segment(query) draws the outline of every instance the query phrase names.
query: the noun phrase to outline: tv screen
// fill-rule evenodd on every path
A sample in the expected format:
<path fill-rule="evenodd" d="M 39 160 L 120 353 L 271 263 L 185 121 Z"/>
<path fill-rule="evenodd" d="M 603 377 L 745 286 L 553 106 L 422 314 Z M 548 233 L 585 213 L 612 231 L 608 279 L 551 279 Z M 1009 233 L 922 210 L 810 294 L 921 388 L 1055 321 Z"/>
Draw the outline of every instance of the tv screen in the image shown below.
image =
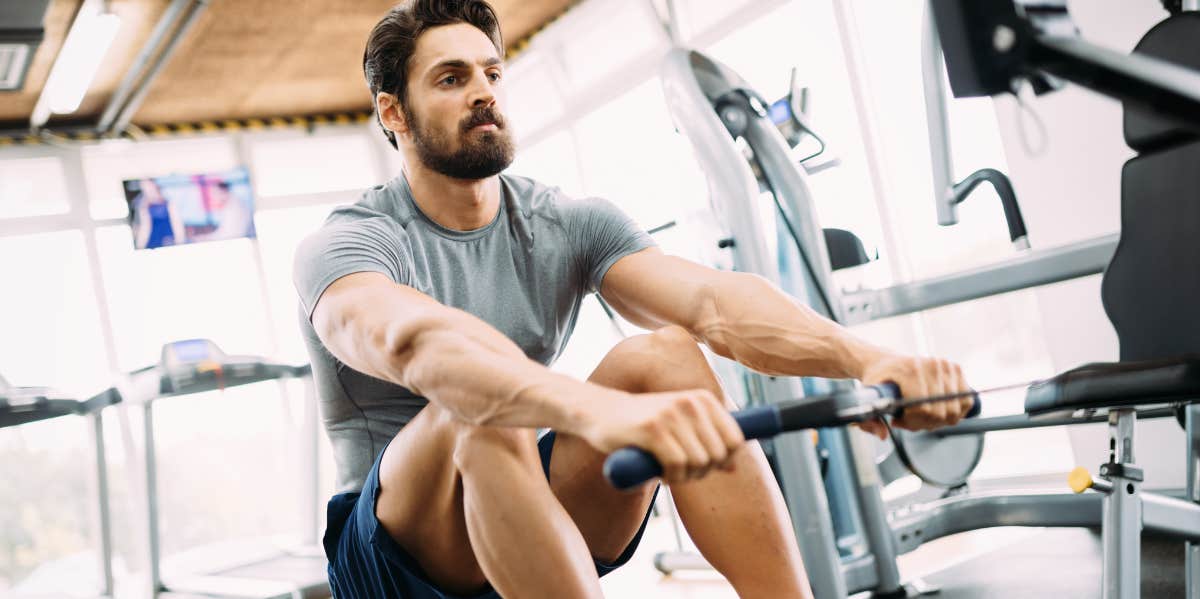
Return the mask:
<path fill-rule="evenodd" d="M 227 171 L 207 174 L 173 175 L 127 180 L 123 181 L 125 197 L 128 204 L 135 249 L 148 249 L 201 242 L 255 237 L 253 197 L 248 172 L 243 166 Z"/>

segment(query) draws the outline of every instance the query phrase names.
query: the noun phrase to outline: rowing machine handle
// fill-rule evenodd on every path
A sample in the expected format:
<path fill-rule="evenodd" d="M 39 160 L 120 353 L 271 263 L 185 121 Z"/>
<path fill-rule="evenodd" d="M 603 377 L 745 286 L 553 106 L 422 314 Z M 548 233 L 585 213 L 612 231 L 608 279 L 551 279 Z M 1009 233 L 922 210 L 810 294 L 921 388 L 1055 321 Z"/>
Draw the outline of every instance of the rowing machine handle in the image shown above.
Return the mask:
<path fill-rule="evenodd" d="M 895 383 L 890 382 L 886 382 L 873 387 L 880 389 L 881 397 L 894 399 L 898 400 L 901 399 L 899 388 Z M 972 407 L 963 418 L 973 418 L 980 415 L 982 407 L 982 402 L 978 394 L 973 395 L 974 401 Z M 904 412 L 904 408 L 901 408 L 895 412 L 893 417 L 898 419 L 903 417 Z"/>
<path fill-rule="evenodd" d="M 620 490 L 632 489 L 662 474 L 662 466 L 651 453 L 636 447 L 625 447 L 609 455 L 604 464 L 603 471 L 605 477 L 614 487 Z M 750 408 L 732 414 L 747 440 L 770 437 L 779 434 L 782 430 L 779 408 L 773 405 Z"/>
<path fill-rule="evenodd" d="M 632 489 L 662 474 L 661 465 L 651 453 L 636 447 L 625 447 L 610 454 L 604 463 L 603 474 L 614 487 L 620 490 Z M 732 413 L 747 440 L 771 437 L 784 431 L 779 407 L 774 405 L 756 407 Z M 881 398 L 898 400 L 901 396 L 897 384 L 888 382 L 871 387 L 876 390 Z M 976 417 L 981 411 L 981 402 L 976 395 L 973 407 L 966 417 Z M 903 408 L 895 414 L 898 419 L 903 413 Z"/>

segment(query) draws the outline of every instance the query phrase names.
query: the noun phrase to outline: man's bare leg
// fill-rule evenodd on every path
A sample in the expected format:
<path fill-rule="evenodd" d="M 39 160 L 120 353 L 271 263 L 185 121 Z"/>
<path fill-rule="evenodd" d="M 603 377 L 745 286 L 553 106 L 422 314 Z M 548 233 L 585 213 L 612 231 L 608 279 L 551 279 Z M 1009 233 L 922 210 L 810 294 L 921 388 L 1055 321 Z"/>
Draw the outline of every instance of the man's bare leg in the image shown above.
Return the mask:
<path fill-rule="evenodd" d="M 812 597 L 784 501 L 760 447 L 753 441 L 735 454 L 733 472 L 714 470 L 701 480 L 671 486 L 672 493 L 684 524 L 703 556 L 729 581 L 742 598 Z M 559 434 L 551 462 L 551 486 L 585 538 L 593 555 L 605 562 L 616 558 L 636 533 L 648 506 L 652 485 L 630 494 L 615 491 L 602 477 L 603 456 L 578 437 Z M 634 392 L 646 392 L 704 388 L 722 398 L 719 382 L 693 339 L 683 329 L 672 327 L 624 341 L 608 354 L 589 379 L 598 384 Z"/>
<path fill-rule="evenodd" d="M 380 466 L 380 491 L 375 512 L 386 531 L 419 562 L 431 579 L 446 591 L 463 595 L 480 589 L 489 582 L 505 598 L 542 597 L 601 598 L 597 575 L 582 535 L 551 491 L 540 466 L 534 429 L 478 427 L 461 422 L 432 402 L 396 436 L 385 452 Z"/>

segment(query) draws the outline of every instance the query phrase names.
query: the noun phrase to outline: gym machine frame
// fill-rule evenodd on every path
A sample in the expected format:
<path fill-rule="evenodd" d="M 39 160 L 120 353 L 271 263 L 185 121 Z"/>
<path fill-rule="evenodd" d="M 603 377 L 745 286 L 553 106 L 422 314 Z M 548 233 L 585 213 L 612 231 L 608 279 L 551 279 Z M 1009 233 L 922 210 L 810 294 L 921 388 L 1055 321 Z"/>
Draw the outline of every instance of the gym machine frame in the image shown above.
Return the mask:
<path fill-rule="evenodd" d="M 766 106 L 734 72 L 695 51 L 679 48 L 669 52 L 662 72 L 667 101 L 678 129 L 688 138 L 705 170 L 714 211 L 728 225 L 735 268 L 780 283 L 779 267 L 760 239 L 760 183 L 735 140 L 742 138 L 753 152 L 753 159 L 787 219 L 806 264 L 795 295 L 822 314 L 848 324 L 898 315 L 1102 272 L 1114 252 L 1117 234 L 1057 249 L 1026 251 L 1022 256 L 987 267 L 923 281 L 834 298 L 827 256 L 806 178 L 790 156 L 790 148 L 766 114 Z M 776 438 L 777 471 L 816 598 L 833 598 L 864 590 L 897 597 L 907 594 L 896 566 L 896 556 L 932 539 L 962 531 L 997 526 L 1079 527 L 1104 525 L 1106 596 L 1134 596 L 1137 588 L 1137 548 L 1139 527 L 1189 540 L 1187 562 L 1189 597 L 1200 597 L 1200 505 L 1199 424 L 1195 405 L 1187 408 L 1188 472 L 1187 501 L 1151 494 L 1141 495 L 1130 470 L 1107 469 L 1113 487 L 1133 490 L 1125 494 L 1058 494 L 1050 493 L 959 495 L 912 507 L 890 521 L 880 493 L 882 486 L 869 439 L 840 430 L 832 431 L 835 442 L 849 448 L 853 463 L 850 472 L 868 551 L 843 560 L 839 557 L 814 447 L 803 435 L 782 435 Z M 1050 59 L 1038 68 L 1130 102 L 1168 103 L 1164 111 L 1180 118 L 1196 119 L 1200 112 L 1200 86 L 1191 72 L 1145 57 L 1120 55 L 1072 38 L 1030 35 L 1023 43 L 1041 43 Z M 748 374 L 748 385 L 764 403 L 775 404 L 804 395 L 799 380 Z M 1132 448 L 1133 409 L 1121 408 L 1109 411 L 1110 433 L 1115 446 Z M 1029 417 L 1007 417 L 1000 428 L 1023 428 Z M 1113 464 L 1132 464 L 1132 450 L 1114 452 Z M 979 23 L 938 24 L 978 32 Z M 1056 423 L 1092 421 L 1088 418 L 1059 419 Z M 988 430 L 985 418 L 971 431 Z M 1064 6 L 1053 17 L 1068 19 Z M 1032 27 L 1008 33 L 1034 32 Z"/>

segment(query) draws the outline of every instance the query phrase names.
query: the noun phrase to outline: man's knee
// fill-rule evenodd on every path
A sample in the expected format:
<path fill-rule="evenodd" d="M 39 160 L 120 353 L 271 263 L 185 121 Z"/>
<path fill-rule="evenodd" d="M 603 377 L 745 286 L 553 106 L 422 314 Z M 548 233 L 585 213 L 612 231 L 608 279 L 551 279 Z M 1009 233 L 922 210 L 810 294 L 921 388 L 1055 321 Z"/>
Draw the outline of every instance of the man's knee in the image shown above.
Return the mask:
<path fill-rule="evenodd" d="M 494 468 L 499 460 L 512 460 L 540 464 L 535 429 L 470 425 L 465 423 L 456 424 L 453 458 L 455 465 L 461 473 L 465 474 L 482 469 Z"/>
<path fill-rule="evenodd" d="M 669 326 L 650 333 L 627 338 L 610 351 L 590 379 L 594 383 L 635 393 L 706 387 L 711 384 L 712 375 L 705 357 L 694 338 L 683 327 Z"/>
<path fill-rule="evenodd" d="M 684 328 L 677 326 L 667 326 L 646 334 L 631 337 L 623 341 L 613 349 L 612 354 L 617 357 L 622 367 L 627 370 L 639 370 L 643 373 L 653 375 L 664 369 L 668 369 L 700 365 L 706 362 L 695 339 Z"/>
<path fill-rule="evenodd" d="M 686 329 L 674 325 L 670 325 L 656 330 L 652 332 L 627 338 L 620 343 L 612 350 L 612 355 L 627 356 L 644 363 L 650 358 L 675 358 L 697 356 L 701 356 L 697 342 Z M 652 359 L 648 361 L 658 361 Z"/>

